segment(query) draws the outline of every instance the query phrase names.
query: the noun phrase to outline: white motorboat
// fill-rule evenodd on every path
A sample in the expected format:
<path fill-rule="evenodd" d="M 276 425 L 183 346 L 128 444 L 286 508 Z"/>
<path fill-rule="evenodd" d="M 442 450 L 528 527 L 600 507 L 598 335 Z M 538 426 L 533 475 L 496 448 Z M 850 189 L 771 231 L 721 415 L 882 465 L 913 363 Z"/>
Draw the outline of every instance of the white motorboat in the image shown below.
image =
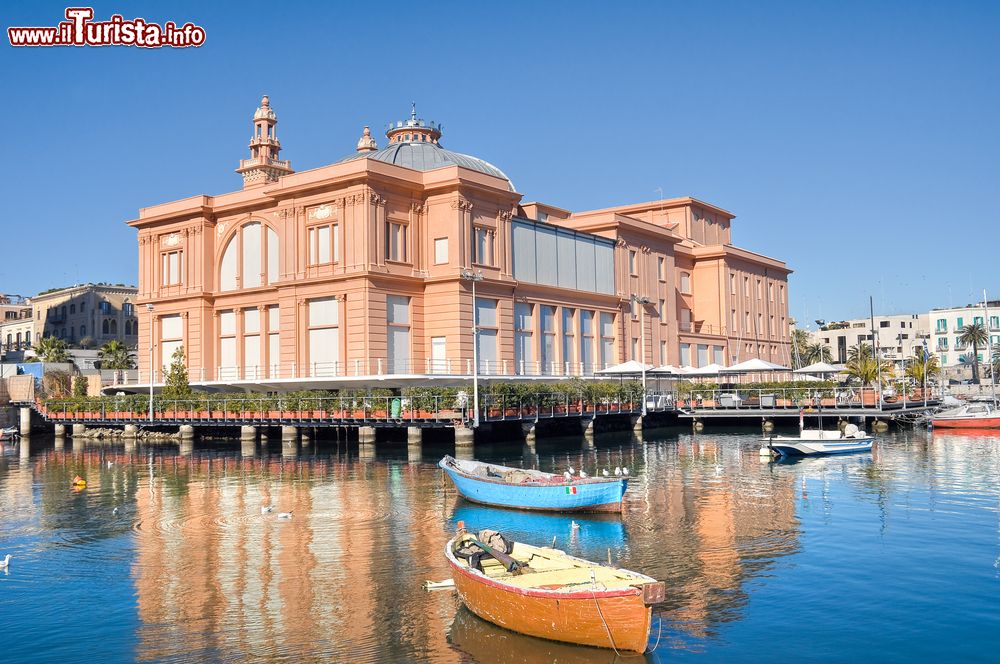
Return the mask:
<path fill-rule="evenodd" d="M 19 431 L 17 427 L 9 427 L 0 429 L 0 440 L 17 438 Z"/>
<path fill-rule="evenodd" d="M 872 449 L 874 438 L 853 424 L 848 424 L 842 432 L 838 430 L 828 431 L 820 429 L 812 430 L 802 429 L 799 436 L 772 436 L 762 440 L 761 455 L 801 456 L 852 453 L 868 451 Z"/>

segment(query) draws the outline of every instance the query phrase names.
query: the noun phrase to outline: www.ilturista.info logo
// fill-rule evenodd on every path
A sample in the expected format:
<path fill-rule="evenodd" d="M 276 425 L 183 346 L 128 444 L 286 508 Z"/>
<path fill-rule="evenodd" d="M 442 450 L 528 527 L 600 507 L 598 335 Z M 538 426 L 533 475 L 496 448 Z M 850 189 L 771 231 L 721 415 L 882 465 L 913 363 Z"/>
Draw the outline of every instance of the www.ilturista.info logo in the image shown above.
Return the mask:
<path fill-rule="evenodd" d="M 170 20 L 162 25 L 148 22 L 142 18 L 127 20 L 115 13 L 108 21 L 93 21 L 94 11 L 89 7 L 70 7 L 65 10 L 66 21 L 61 21 L 56 27 L 9 27 L 7 31 L 11 46 L 20 47 L 83 46 L 133 46 L 145 48 L 158 48 L 165 47 L 180 48 L 201 46 L 205 42 L 206 34 L 203 28 L 188 22 L 180 27 Z"/>

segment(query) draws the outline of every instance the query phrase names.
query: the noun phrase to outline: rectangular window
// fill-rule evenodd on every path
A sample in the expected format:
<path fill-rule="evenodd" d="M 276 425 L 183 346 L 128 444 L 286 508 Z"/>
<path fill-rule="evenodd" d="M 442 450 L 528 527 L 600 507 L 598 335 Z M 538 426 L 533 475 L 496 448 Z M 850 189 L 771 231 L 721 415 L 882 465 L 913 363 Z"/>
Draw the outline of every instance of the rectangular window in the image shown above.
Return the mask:
<path fill-rule="evenodd" d="M 268 355 L 268 377 L 273 378 L 280 377 L 280 318 L 278 305 L 272 305 L 267 308 Z"/>
<path fill-rule="evenodd" d="M 493 231 L 486 228 L 476 227 L 474 231 L 474 262 L 478 264 L 490 266 L 494 265 Z"/>
<path fill-rule="evenodd" d="M 691 294 L 691 275 L 687 272 L 681 272 L 679 276 L 679 289 L 682 294 Z"/>
<path fill-rule="evenodd" d="M 750 280 L 749 276 L 744 276 L 744 296 L 749 298 L 750 294 Z"/>
<path fill-rule="evenodd" d="M 995 330 L 1000 329 L 1000 316 L 990 316 L 990 329 Z M 82 310 L 82 304 L 81 306 L 81 312 Z"/>
<path fill-rule="evenodd" d="M 638 319 L 639 315 L 639 303 L 634 299 L 630 299 L 630 314 L 632 319 Z"/>
<path fill-rule="evenodd" d="M 446 373 L 448 369 L 447 362 L 446 337 L 431 337 L 431 372 L 437 374 Z"/>
<path fill-rule="evenodd" d="M 956 326 L 956 330 L 958 330 L 964 327 L 964 318 L 962 317 L 958 317 L 957 319 Z"/>
<path fill-rule="evenodd" d="M 435 264 L 445 264 L 449 262 L 448 249 L 448 237 L 436 238 L 434 241 L 434 257 Z"/>
<path fill-rule="evenodd" d="M 729 276 L 730 286 L 730 294 L 735 296 L 737 294 L 736 287 L 736 275 L 731 272 Z"/>
<path fill-rule="evenodd" d="M 564 364 L 570 367 L 570 372 L 575 359 L 575 309 L 563 307 L 562 310 L 562 324 L 563 342 L 562 349 L 563 353 L 562 360 Z"/>
<path fill-rule="evenodd" d="M 737 310 L 732 308 L 731 313 L 731 323 L 732 329 L 729 331 L 732 333 L 737 331 L 738 327 L 738 323 Z"/>
<path fill-rule="evenodd" d="M 477 337 L 478 343 L 478 354 L 481 372 L 488 373 L 497 373 L 499 369 L 498 364 L 498 357 L 497 300 L 477 298 L 475 303 L 476 307 L 476 324 L 479 330 Z"/>
<path fill-rule="evenodd" d="M 629 249 L 629 273 L 632 275 L 637 275 L 637 253 L 635 250 Z"/>
<path fill-rule="evenodd" d="M 722 346 L 713 346 L 713 362 L 720 365 L 724 365 L 724 350 Z"/>
<path fill-rule="evenodd" d="M 600 330 L 601 354 L 600 361 L 603 367 L 608 367 L 616 363 L 614 352 L 614 330 L 615 316 L 611 313 L 602 312 L 600 315 Z"/>
<path fill-rule="evenodd" d="M 708 345 L 704 344 L 697 344 L 697 357 L 698 367 L 703 367 L 709 365 Z"/>
<path fill-rule="evenodd" d="M 760 300 L 763 298 L 762 283 L 761 279 L 756 279 L 756 291 L 757 299 Z"/>
<path fill-rule="evenodd" d="M 666 304 L 666 300 L 660 299 L 658 302 L 658 307 L 659 319 L 661 324 L 665 324 L 668 322 L 667 315 Z"/>
<path fill-rule="evenodd" d="M 982 316 L 975 316 L 973 320 L 974 324 L 977 325 L 983 325 L 984 320 Z"/>
<path fill-rule="evenodd" d="M 665 257 L 658 257 L 657 262 L 657 268 L 658 278 L 661 282 L 666 280 Z"/>
<path fill-rule="evenodd" d="M 679 358 L 680 366 L 691 366 L 690 349 L 690 343 L 681 343 L 680 346 Z"/>
<path fill-rule="evenodd" d="M 308 300 L 308 310 L 309 376 L 328 376 L 337 375 L 339 368 L 340 337 L 339 332 L 339 302 L 333 297 Z"/>
<path fill-rule="evenodd" d="M 667 364 L 667 341 L 661 339 L 660 344 L 660 356 L 659 360 L 661 365 Z"/>
<path fill-rule="evenodd" d="M 337 224 L 331 225 L 313 226 L 308 229 L 309 253 L 309 264 L 314 265 L 331 263 L 339 260 L 339 229 Z"/>
<path fill-rule="evenodd" d="M 680 315 L 679 328 L 681 332 L 692 332 L 692 313 L 690 309 L 684 308 L 680 310 Z"/>
<path fill-rule="evenodd" d="M 634 337 L 631 340 L 631 354 L 630 359 L 634 360 L 639 361 L 640 348 L 639 339 Z"/>
<path fill-rule="evenodd" d="M 403 373 L 413 373 L 410 364 L 410 297 L 403 296 L 389 295 L 386 300 L 387 310 L 387 355 L 389 372 L 394 374 Z"/>
<path fill-rule="evenodd" d="M 533 373 L 533 343 L 532 328 L 533 305 L 526 303 L 515 303 L 514 312 L 515 352 L 516 372 L 522 375 Z"/>
<path fill-rule="evenodd" d="M 169 315 L 160 318 L 160 324 L 161 370 L 165 372 L 172 362 L 172 357 L 177 348 L 183 346 L 183 323 L 180 315 Z"/>
<path fill-rule="evenodd" d="M 773 283 L 769 283 L 768 286 L 768 298 L 770 302 L 774 302 L 774 287 Z"/>
<path fill-rule="evenodd" d="M 177 285 L 181 284 L 181 266 L 182 262 L 181 257 L 182 252 L 178 251 L 174 251 L 161 254 L 161 285 L 166 286 Z"/>
<path fill-rule="evenodd" d="M 589 310 L 580 310 L 580 328 L 581 332 L 580 349 L 580 361 L 582 365 L 583 372 L 589 374 L 595 372 L 594 359 L 594 312 Z"/>
<path fill-rule="evenodd" d="M 541 354 L 541 370 L 543 374 L 552 373 L 556 373 L 554 365 L 559 361 L 556 352 L 556 308 L 551 306 L 543 305 L 540 308 L 540 328 L 542 336 L 540 348 Z"/>
<path fill-rule="evenodd" d="M 891 321 L 879 321 L 879 327 L 882 328 L 886 328 L 890 327 Z"/>
<path fill-rule="evenodd" d="M 402 223 L 394 222 L 386 222 L 385 256 L 387 260 L 399 262 L 408 262 L 407 241 L 407 225 Z"/>

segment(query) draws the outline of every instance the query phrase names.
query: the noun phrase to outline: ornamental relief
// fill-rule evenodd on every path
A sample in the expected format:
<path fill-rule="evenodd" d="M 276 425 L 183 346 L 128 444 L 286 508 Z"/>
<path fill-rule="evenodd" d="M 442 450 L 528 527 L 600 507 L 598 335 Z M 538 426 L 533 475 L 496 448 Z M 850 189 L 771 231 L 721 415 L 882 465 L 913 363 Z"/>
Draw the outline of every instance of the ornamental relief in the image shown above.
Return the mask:
<path fill-rule="evenodd" d="M 311 219 L 322 220 L 329 219 L 334 213 L 333 208 L 328 204 L 324 204 L 308 209 L 307 216 Z"/>

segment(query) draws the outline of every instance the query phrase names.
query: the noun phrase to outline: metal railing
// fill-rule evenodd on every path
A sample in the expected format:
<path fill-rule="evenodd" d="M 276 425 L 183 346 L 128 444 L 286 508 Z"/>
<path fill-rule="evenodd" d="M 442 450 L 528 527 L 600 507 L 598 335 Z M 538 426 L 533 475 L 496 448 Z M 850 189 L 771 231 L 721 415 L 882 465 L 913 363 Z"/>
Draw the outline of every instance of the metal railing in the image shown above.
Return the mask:
<path fill-rule="evenodd" d="M 404 425 L 408 423 L 463 423 L 471 420 L 471 404 L 458 397 L 423 396 L 413 399 L 397 396 L 310 397 L 257 397 L 154 400 L 152 421 L 156 424 L 171 423 L 231 424 L 238 423 L 282 423 L 324 425 L 343 423 L 383 422 Z M 135 410 L 130 410 L 129 398 L 109 398 L 97 403 L 83 403 L 72 400 L 51 400 L 35 403 L 36 410 L 47 419 L 54 422 L 146 423 L 150 421 L 148 408 L 132 401 Z"/>
<path fill-rule="evenodd" d="M 893 390 L 868 387 L 839 387 L 818 389 L 788 388 L 766 389 L 748 389 L 694 390 L 684 396 L 675 395 L 674 399 L 677 409 L 687 412 L 712 411 L 769 410 L 796 410 L 800 409 L 845 410 L 868 409 L 879 410 L 896 408 L 901 405 L 914 405 L 937 401 L 931 390 L 914 389 L 908 393 L 897 393 Z"/>

